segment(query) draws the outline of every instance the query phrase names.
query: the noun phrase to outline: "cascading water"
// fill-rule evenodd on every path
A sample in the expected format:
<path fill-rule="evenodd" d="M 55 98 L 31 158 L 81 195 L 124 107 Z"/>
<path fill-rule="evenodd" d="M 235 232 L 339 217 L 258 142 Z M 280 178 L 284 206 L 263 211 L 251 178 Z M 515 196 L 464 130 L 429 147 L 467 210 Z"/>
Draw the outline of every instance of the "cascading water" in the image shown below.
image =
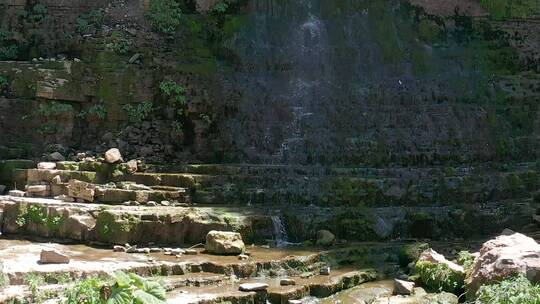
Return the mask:
<path fill-rule="evenodd" d="M 280 215 L 273 215 L 271 217 L 273 225 L 274 232 L 274 236 L 276 243 L 276 247 L 280 248 L 286 246 L 291 243 L 287 241 L 288 239 L 287 232 Z"/>
<path fill-rule="evenodd" d="M 455 95 L 474 94 L 478 85 L 485 82 L 479 68 L 468 68 L 456 63 L 455 58 L 464 58 L 462 54 L 469 51 L 461 44 L 450 39 L 441 47 L 431 44 L 421 37 L 414 11 L 405 1 L 396 0 L 380 1 L 352 0 L 341 1 L 319 0 L 251 0 L 242 19 L 234 19 L 243 24 L 225 43 L 226 52 L 235 59 L 234 72 L 231 76 L 233 108 L 230 117 L 220 129 L 227 141 L 226 151 L 242 151 L 241 160 L 278 164 L 356 164 L 388 154 L 409 156 L 423 151 L 423 147 L 437 147 L 437 151 L 451 151 L 456 149 L 451 132 L 446 133 L 435 130 L 461 128 L 462 119 L 475 121 L 474 111 L 455 112 L 454 106 L 432 101 L 441 95 L 450 100 Z M 461 132 L 468 142 L 477 142 L 478 134 Z"/>

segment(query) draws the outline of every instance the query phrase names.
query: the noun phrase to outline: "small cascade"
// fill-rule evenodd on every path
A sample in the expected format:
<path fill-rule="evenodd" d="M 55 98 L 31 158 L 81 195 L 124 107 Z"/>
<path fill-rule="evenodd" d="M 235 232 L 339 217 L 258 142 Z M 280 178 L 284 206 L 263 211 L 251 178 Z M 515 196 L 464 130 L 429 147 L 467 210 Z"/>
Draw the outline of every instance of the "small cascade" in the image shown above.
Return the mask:
<path fill-rule="evenodd" d="M 271 218 L 273 223 L 274 235 L 276 242 L 276 247 L 279 247 L 278 248 L 287 246 L 290 242 L 287 242 L 288 238 L 286 230 L 280 215 L 272 215 Z"/>

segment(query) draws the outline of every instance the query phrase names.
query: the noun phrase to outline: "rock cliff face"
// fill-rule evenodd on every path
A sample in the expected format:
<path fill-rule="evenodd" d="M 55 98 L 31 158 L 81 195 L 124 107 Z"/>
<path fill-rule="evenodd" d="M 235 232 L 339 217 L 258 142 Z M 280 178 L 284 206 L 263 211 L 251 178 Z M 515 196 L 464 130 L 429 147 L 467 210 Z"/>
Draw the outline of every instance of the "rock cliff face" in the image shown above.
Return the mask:
<path fill-rule="evenodd" d="M 188 169 L 206 177 L 190 189 L 195 204 L 322 206 L 333 209 L 308 212 L 321 214 L 309 223 L 302 215 L 282 208 L 284 221 L 292 239 L 331 226 L 338 237 L 365 239 L 403 237 L 443 237 L 451 225 L 452 235 L 483 235 L 500 230 L 501 224 L 516 229 L 531 224 L 536 203 L 530 198 L 540 185 L 538 173 L 538 102 L 540 98 L 539 9 L 537 1 L 523 1 L 518 4 L 477 0 L 428 1 L 418 0 L 362 1 L 282 0 L 194 1 L 161 0 L 143 1 L 30 1 L 0 0 L 0 159 L 35 158 L 58 151 L 72 161 L 78 151 L 94 157 L 111 148 L 119 148 L 125 160 L 139 158 L 159 166 L 150 167 L 149 172 L 186 172 L 173 162 L 248 163 L 240 167 L 214 166 Z M 11 188 L 17 187 L 19 166 L 0 162 L 0 180 Z"/>
<path fill-rule="evenodd" d="M 0 119 L 4 150 L 37 152 L 48 144 L 61 144 L 74 149 L 102 150 L 106 146 L 118 146 L 130 156 L 145 157 L 155 161 L 164 159 L 262 162 L 267 163 L 337 164 L 349 165 L 428 164 L 514 159 L 533 160 L 536 155 L 537 112 L 539 56 L 536 50 L 538 26 L 533 17 L 539 13 L 533 3 L 526 9 L 512 11 L 516 16 L 499 16 L 497 7 L 486 6 L 483 1 L 352 1 L 340 3 L 314 0 L 290 1 L 255 0 L 233 3 L 218 11 L 216 1 L 180 2 L 184 17 L 173 36 L 155 33 L 149 23 L 149 1 L 122 1 L 110 3 L 95 1 L 64 2 L 51 0 L 41 2 L 2 0 L 2 59 L 17 60 L 0 62 L 0 74 L 4 80 L 0 107 L 16 109 Z M 187 105 L 182 116 L 177 117 L 160 85 L 167 78 L 183 86 Z M 23 143 L 41 143 L 30 149 Z M 506 17 L 520 17 L 508 22 Z"/>

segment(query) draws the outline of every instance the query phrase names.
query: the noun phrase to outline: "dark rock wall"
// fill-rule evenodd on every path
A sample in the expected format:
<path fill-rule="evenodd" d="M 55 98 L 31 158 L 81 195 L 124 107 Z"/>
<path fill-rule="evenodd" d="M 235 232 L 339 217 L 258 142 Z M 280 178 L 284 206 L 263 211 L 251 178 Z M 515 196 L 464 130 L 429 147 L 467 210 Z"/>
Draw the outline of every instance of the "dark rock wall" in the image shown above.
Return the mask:
<path fill-rule="evenodd" d="M 149 1 L 44 1 L 40 2 L 1 0 L 2 30 L 10 35 L 2 44 L 18 44 L 20 52 L 15 62 L 0 62 L 0 74 L 10 83 L 3 91 L 2 108 L 14 107 L 16 114 L 2 120 L 0 144 L 17 148 L 26 143 L 35 144 L 29 154 L 39 155 L 49 144 L 62 144 L 74 150 L 100 150 L 117 145 L 129 156 L 146 158 L 153 163 L 168 160 L 193 161 L 357 165 L 417 165 L 517 159 L 536 160 L 538 148 L 537 106 L 539 95 L 538 23 L 530 16 L 521 16 L 517 19 L 491 18 L 494 13 L 477 1 L 343 1 L 306 0 L 302 1 L 253 0 L 220 14 L 215 12 L 199 13 L 192 2 L 183 5 L 184 20 L 171 38 L 152 31 L 145 14 Z M 172 79 L 185 86 L 188 108 L 180 129 L 176 128 L 173 110 L 160 92 L 159 85 L 165 79 Z M 149 103 L 153 104 L 152 113 L 140 121 L 132 122 L 124 106 Z M 38 3 L 46 7 L 46 14 L 35 8 Z M 117 50 L 125 43 L 130 46 L 127 52 Z M 57 60 L 31 60 L 40 57 Z M 81 30 L 81 19 L 88 24 Z"/>

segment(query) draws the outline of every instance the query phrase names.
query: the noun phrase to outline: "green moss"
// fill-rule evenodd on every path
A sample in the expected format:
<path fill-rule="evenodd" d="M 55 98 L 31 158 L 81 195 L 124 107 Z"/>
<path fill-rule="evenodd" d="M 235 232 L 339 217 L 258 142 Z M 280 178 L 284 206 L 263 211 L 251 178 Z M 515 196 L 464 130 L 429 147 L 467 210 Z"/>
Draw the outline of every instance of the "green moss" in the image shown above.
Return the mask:
<path fill-rule="evenodd" d="M 8 185 L 12 185 L 14 180 L 14 171 L 17 169 L 28 169 L 36 167 L 36 163 L 31 160 L 25 160 L 16 159 L 12 160 L 8 160 L 0 161 L 0 184 Z"/>
<path fill-rule="evenodd" d="M 453 271 L 446 264 L 436 264 L 425 261 L 418 261 L 415 266 L 415 270 L 427 291 L 432 292 L 439 292 L 443 291 L 458 294 L 462 293 L 464 286 L 464 274 Z"/>
<path fill-rule="evenodd" d="M 422 252 L 430 248 L 429 244 L 427 243 L 416 243 L 412 244 L 409 244 L 403 245 L 399 252 L 399 262 L 400 266 L 405 267 L 406 267 L 411 263 L 416 263 Z"/>
<path fill-rule="evenodd" d="M 77 162 L 69 161 L 64 161 L 62 162 L 57 162 L 56 164 L 56 168 L 60 170 L 64 170 L 77 171 L 79 170 L 79 165 Z"/>

